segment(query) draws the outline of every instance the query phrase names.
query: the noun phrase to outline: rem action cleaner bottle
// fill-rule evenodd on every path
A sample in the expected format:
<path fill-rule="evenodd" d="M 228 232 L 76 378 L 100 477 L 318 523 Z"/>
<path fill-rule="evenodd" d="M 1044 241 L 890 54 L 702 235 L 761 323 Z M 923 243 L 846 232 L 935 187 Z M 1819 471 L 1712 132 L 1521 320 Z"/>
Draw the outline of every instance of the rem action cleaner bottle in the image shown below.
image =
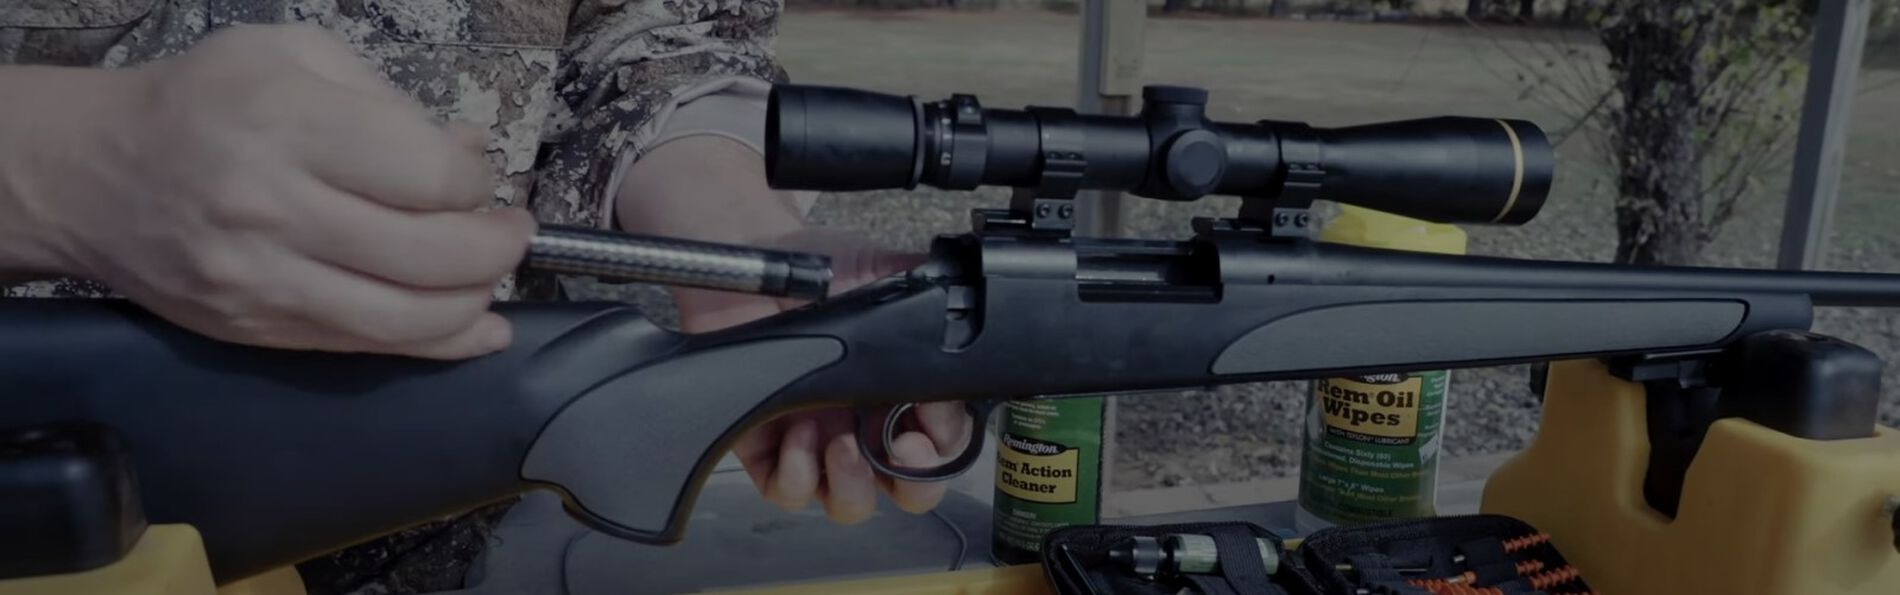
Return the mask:
<path fill-rule="evenodd" d="M 1304 446 L 1294 528 L 1302 535 L 1330 526 L 1434 515 L 1437 472 L 1444 418 L 1448 371 L 1434 371 L 1320 379 L 1312 383 L 1304 424 Z M 1453 254 L 1466 252 L 1466 234 L 1454 226 L 1426 222 L 1342 204 L 1339 214 L 1320 233 L 1320 241 L 1381 248 Z M 1405 336 L 1337 336 L 1334 341 L 1405 341 Z"/>
<path fill-rule="evenodd" d="M 1109 397 L 1011 400 L 998 409 L 995 492 L 993 502 L 992 556 L 998 565 L 1012 565 L 1038 562 L 1042 536 L 1060 527 L 1098 523 L 1099 515 L 1105 409 Z"/>

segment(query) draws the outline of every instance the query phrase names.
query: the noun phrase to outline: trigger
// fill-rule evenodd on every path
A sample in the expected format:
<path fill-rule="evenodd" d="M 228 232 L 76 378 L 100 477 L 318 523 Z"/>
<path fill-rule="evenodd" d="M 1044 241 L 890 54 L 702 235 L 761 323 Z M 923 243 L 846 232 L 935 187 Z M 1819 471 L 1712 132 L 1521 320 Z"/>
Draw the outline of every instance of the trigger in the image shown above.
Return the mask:
<path fill-rule="evenodd" d="M 885 462 L 891 460 L 892 440 L 892 433 L 888 430 L 910 405 L 905 405 L 890 410 L 888 414 L 877 408 L 860 408 L 855 411 L 856 438 L 861 454 L 878 472 L 890 475 Z"/>
<path fill-rule="evenodd" d="M 902 416 L 915 407 L 911 403 L 901 404 L 883 411 L 861 409 L 857 411 L 857 438 L 860 450 L 869 464 L 879 473 L 895 479 L 916 482 L 936 482 L 954 479 L 970 469 L 982 455 L 988 415 L 996 403 L 992 401 L 966 402 L 966 407 L 972 418 L 970 435 L 965 449 L 949 462 L 933 467 L 913 467 L 898 465 L 892 462 L 893 443 L 901 428 Z"/>

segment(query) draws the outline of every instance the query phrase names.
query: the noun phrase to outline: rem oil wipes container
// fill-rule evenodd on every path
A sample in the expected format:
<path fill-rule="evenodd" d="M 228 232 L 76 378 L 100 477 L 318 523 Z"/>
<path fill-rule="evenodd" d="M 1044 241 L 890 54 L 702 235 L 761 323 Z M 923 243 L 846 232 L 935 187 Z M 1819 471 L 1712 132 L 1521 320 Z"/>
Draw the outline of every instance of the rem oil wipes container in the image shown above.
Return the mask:
<path fill-rule="evenodd" d="M 1319 379 L 1311 383 L 1304 424 L 1304 442 L 1295 529 L 1305 535 L 1330 526 L 1434 515 L 1436 483 L 1448 383 L 1448 371 L 1433 371 Z M 1321 230 L 1320 241 L 1370 247 L 1463 255 L 1466 249 L 1466 234 L 1452 225 L 1431 223 L 1342 204 L 1338 215 Z M 1406 341 L 1405 336 L 1336 336 L 1333 341 Z"/>
<path fill-rule="evenodd" d="M 1106 397 L 1010 401 L 998 409 L 995 491 L 993 502 L 992 556 L 998 565 L 1012 565 L 1038 562 L 1041 542 L 1046 533 L 1065 526 L 1095 524 L 1099 519 L 1102 456 Z"/>

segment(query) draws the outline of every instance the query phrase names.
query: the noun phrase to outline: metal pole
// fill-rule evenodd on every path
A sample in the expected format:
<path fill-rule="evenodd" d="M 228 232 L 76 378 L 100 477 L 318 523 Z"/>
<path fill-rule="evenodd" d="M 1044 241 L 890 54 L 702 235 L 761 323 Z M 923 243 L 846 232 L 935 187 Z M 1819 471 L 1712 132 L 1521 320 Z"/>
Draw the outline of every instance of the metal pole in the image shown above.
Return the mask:
<path fill-rule="evenodd" d="M 1147 5 L 1145 0 L 1085 0 L 1082 10 L 1082 29 L 1076 106 L 1077 112 L 1119 115 L 1131 114 L 1134 107 L 1133 97 L 1139 92 Z M 1085 191 L 1078 195 L 1078 235 L 1097 237 L 1114 237 L 1124 233 L 1124 207 L 1120 192 Z"/>
<path fill-rule="evenodd" d="M 1784 218 L 1778 268 L 1793 270 L 1822 268 L 1838 190 L 1847 133 L 1846 126 L 1866 36 L 1870 12 L 1870 0 L 1823 0 L 1818 16 L 1792 176 Z"/>
<path fill-rule="evenodd" d="M 1133 97 L 1140 90 L 1142 58 L 1147 6 L 1145 0 L 1084 0 L 1076 108 L 1077 112 L 1122 115 L 1133 113 Z M 1116 237 L 1125 234 L 1125 209 L 1120 192 L 1086 191 L 1078 194 L 1076 236 Z M 1118 415 L 1117 398 L 1104 397 L 1102 448 L 1098 474 L 1103 490 L 1112 485 L 1112 470 L 1116 447 L 1114 438 Z"/>
<path fill-rule="evenodd" d="M 1104 5 L 1107 0 L 1084 0 L 1081 9 L 1081 23 L 1080 52 L 1078 66 L 1078 93 L 1075 108 L 1079 113 L 1098 113 L 1101 107 L 1098 91 L 1101 82 L 1100 67 L 1104 52 Z"/>

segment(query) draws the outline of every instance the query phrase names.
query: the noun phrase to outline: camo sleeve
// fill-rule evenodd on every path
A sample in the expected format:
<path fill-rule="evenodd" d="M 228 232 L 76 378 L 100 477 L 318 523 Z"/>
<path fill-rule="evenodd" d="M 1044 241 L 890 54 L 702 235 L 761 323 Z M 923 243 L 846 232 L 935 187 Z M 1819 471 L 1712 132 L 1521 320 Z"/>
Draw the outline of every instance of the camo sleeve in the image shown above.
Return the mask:
<path fill-rule="evenodd" d="M 733 85 L 780 81 L 784 75 L 770 52 L 783 0 L 583 0 L 570 21 L 570 32 L 555 83 L 556 90 L 532 203 L 537 216 L 543 222 L 597 227 L 607 224 L 618 171 L 646 150 L 665 132 L 665 121 L 678 105 L 699 97 L 718 94 Z"/>

